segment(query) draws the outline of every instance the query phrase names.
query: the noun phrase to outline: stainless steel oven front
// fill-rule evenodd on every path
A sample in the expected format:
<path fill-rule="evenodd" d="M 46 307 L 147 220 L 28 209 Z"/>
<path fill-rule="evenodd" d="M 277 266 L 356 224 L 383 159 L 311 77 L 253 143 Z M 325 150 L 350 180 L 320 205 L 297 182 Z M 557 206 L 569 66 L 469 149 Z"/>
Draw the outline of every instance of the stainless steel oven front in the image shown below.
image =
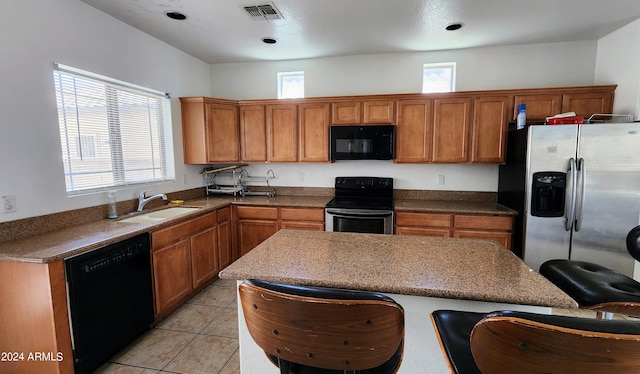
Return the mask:
<path fill-rule="evenodd" d="M 389 234 L 393 234 L 394 213 L 393 210 L 383 210 L 357 209 L 325 208 L 325 231 L 336 232 L 349 232 L 366 233 Z"/>

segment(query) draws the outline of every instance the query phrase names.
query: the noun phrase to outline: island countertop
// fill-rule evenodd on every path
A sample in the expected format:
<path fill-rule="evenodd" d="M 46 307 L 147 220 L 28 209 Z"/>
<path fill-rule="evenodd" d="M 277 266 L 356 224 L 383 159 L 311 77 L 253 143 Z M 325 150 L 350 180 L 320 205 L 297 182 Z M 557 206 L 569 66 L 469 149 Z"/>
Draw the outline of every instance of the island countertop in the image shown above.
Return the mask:
<path fill-rule="evenodd" d="M 493 241 L 468 239 L 403 236 L 372 234 L 319 232 L 290 230 L 281 230 L 219 273 L 220 278 L 240 280 L 252 278 L 284 283 L 373 291 L 395 294 L 481 301 L 562 308 L 576 308 L 577 303 L 555 286 L 530 268 L 514 254 Z"/>

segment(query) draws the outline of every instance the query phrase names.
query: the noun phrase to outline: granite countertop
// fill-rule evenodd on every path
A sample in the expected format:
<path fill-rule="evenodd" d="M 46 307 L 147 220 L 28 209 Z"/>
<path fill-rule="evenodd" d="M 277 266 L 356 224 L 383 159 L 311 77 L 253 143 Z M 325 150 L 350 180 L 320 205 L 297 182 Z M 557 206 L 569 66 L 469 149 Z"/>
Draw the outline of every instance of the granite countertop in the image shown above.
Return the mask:
<path fill-rule="evenodd" d="M 382 292 L 387 293 L 519 304 L 564 308 L 576 308 L 576 302 L 539 274 L 534 271 L 512 253 L 493 241 L 466 239 L 418 237 L 386 235 L 281 230 L 219 273 L 220 278 L 240 280 L 253 278 L 284 283 Z"/>
<path fill-rule="evenodd" d="M 411 212 L 451 213 L 460 214 L 478 214 L 497 215 L 514 216 L 518 214 L 517 211 L 513 210 L 495 202 L 487 201 L 448 200 L 433 200 L 411 199 L 394 199 L 394 211 Z"/>
<path fill-rule="evenodd" d="M 125 223 L 118 220 L 102 220 L 15 240 L 0 242 L 0 260 L 5 260 L 40 263 L 46 263 L 62 259 L 93 249 L 114 243 L 141 233 L 155 231 L 198 216 L 230 204 L 311 208 L 323 208 L 333 196 L 277 196 L 273 197 L 257 196 L 234 197 L 225 195 L 215 195 L 186 201 L 183 205 L 200 208 L 200 210 L 154 224 L 132 223 Z M 395 199 L 396 211 L 437 212 L 512 215 L 517 213 L 496 203 L 479 201 L 422 200 L 416 199 Z M 122 215 L 120 219 L 126 218 L 130 215 Z"/>

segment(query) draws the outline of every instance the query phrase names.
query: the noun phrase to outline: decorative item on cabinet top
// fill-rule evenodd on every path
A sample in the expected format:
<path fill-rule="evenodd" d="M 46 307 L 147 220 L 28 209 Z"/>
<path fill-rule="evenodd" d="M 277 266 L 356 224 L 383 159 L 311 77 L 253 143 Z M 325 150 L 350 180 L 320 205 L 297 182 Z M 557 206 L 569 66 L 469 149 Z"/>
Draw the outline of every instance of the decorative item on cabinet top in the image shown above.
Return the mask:
<path fill-rule="evenodd" d="M 225 164 L 223 165 L 214 165 L 204 168 L 202 172 L 207 195 L 214 194 L 230 194 L 234 196 L 240 196 L 257 195 L 271 197 L 275 197 L 276 191 L 269 183 L 269 180 L 276 178 L 273 170 L 269 169 L 265 176 L 250 176 L 247 171 L 243 167 L 249 164 Z M 268 188 L 263 191 L 255 191 L 251 189 L 252 186 Z"/>

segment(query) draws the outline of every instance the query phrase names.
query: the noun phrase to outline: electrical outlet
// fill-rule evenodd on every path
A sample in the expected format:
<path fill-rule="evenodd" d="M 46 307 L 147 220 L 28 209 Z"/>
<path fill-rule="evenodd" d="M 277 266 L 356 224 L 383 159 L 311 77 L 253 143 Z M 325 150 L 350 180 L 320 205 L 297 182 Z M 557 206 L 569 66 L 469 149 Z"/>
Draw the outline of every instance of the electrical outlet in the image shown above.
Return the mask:
<path fill-rule="evenodd" d="M 305 176 L 304 172 L 300 172 L 299 175 L 299 180 L 300 182 L 304 182 Z"/>
<path fill-rule="evenodd" d="M 4 213 L 15 212 L 16 210 L 16 204 L 15 197 L 16 196 L 12 195 L 1 196 L 2 206 L 2 212 Z"/>
<path fill-rule="evenodd" d="M 183 184 L 187 184 L 187 176 L 188 175 L 184 174 L 182 176 L 182 182 Z"/>
<path fill-rule="evenodd" d="M 444 185 L 445 183 L 445 176 L 443 175 L 438 175 L 437 180 L 437 184 L 440 185 Z"/>

